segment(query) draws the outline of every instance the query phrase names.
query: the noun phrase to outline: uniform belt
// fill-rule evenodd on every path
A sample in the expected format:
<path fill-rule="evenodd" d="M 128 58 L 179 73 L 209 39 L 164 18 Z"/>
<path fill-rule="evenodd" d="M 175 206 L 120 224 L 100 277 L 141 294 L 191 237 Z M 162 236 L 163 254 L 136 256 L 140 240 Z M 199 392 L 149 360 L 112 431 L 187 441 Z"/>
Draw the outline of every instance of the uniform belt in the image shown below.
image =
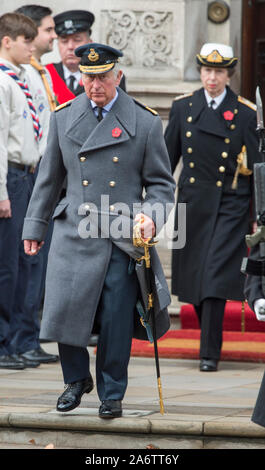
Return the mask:
<path fill-rule="evenodd" d="M 8 166 L 11 167 L 18 169 L 22 171 L 26 171 L 30 173 L 34 173 L 35 172 L 35 168 L 34 166 L 26 165 L 14 162 L 8 161 Z"/>

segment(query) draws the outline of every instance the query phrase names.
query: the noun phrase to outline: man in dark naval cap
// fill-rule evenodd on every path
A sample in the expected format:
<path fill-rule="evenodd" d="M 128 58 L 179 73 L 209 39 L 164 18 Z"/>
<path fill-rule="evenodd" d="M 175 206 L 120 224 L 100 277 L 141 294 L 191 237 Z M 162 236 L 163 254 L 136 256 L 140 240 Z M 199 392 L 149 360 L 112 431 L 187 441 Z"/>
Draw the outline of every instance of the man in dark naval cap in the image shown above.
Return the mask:
<path fill-rule="evenodd" d="M 46 66 L 52 77 L 53 83 L 53 87 L 58 103 L 61 104 L 84 92 L 84 88 L 82 82 L 79 67 L 80 58 L 76 56 L 74 52 L 76 48 L 88 43 L 92 43 L 91 36 L 91 28 L 95 19 L 93 13 L 83 10 L 69 10 L 54 16 L 55 30 L 58 37 L 58 47 L 62 62 L 50 64 Z M 125 80 L 123 76 L 121 86 L 125 90 Z"/>
<path fill-rule="evenodd" d="M 49 218 L 53 217 L 54 227 L 48 262 L 43 316 L 40 337 L 58 342 L 61 363 L 66 389 L 58 399 L 57 410 L 61 412 L 70 411 L 79 405 L 83 394 L 92 392 L 93 384 L 87 347 L 93 326 L 97 328 L 99 335 L 96 360 L 96 378 L 98 395 L 101 402 L 99 413 L 100 418 L 114 418 L 122 416 L 122 401 L 127 387 L 129 362 L 132 337 L 148 339 L 137 310 L 142 297 L 147 304 L 147 291 L 141 294 L 143 285 L 135 261 L 141 254 L 133 244 L 133 224 L 139 222 L 142 237 L 151 238 L 160 231 L 169 214 L 168 207 L 174 204 L 175 183 L 171 173 L 169 158 L 163 137 L 162 124 L 157 112 L 138 103 L 119 87 L 122 72 L 117 64 L 121 52 L 106 45 L 91 43 L 77 49 L 85 92 L 69 102 L 60 106 L 52 113 L 47 150 L 42 160 L 33 194 L 25 220 L 23 236 L 26 254 L 35 255 L 42 246 Z M 156 312 L 157 337 L 161 337 L 169 328 L 169 318 L 166 306 L 171 302 L 166 281 L 154 247 L 152 247 L 151 264 L 154 277 L 154 308 Z M 62 184 L 67 175 L 66 196 L 60 200 Z"/>

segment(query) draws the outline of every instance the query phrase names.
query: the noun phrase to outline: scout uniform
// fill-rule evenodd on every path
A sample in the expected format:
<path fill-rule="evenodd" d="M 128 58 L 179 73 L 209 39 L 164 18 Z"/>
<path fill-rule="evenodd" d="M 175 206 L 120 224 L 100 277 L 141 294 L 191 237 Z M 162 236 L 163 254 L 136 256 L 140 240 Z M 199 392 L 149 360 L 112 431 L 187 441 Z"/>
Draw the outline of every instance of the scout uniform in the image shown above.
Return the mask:
<path fill-rule="evenodd" d="M 1 68 L 0 73 L 0 201 L 9 199 L 11 203 L 12 218 L 0 218 L 0 356 L 7 356 L 13 353 L 24 352 L 16 349 L 20 343 L 18 339 L 21 329 L 21 318 L 24 302 L 23 297 L 28 287 L 30 274 L 25 262 L 25 257 L 21 238 L 23 222 L 34 183 L 34 170 L 40 158 L 39 147 L 38 129 L 33 127 L 33 120 L 31 112 L 30 103 L 19 84 L 12 77 L 12 73 L 24 87 L 25 71 L 23 67 L 17 67 L 0 57 Z"/>

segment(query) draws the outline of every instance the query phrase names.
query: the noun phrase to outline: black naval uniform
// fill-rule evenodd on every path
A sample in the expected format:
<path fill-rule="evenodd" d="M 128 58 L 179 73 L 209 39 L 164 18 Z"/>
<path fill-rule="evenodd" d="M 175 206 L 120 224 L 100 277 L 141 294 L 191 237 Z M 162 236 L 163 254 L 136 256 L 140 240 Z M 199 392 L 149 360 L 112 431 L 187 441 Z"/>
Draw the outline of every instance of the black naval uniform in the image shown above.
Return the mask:
<path fill-rule="evenodd" d="M 222 324 L 226 299 L 243 300 L 244 275 L 240 273 L 242 259 L 246 254 L 245 234 L 249 233 L 252 195 L 252 176 L 239 175 L 237 189 L 231 189 L 233 179 L 237 166 L 237 155 L 241 152 L 242 146 L 246 146 L 248 158 L 248 168 L 252 169 L 254 162 L 260 161 L 260 155 L 258 151 L 258 137 L 256 131 L 256 120 L 255 105 L 238 96 L 228 86 L 226 96 L 215 111 L 208 107 L 203 88 L 174 101 L 171 109 L 169 123 L 165 133 L 165 137 L 173 173 L 182 155 L 183 165 L 178 184 L 178 203 L 186 203 L 186 246 L 181 249 L 173 249 L 172 258 L 172 293 L 178 296 L 179 300 L 193 304 L 201 324 L 201 338 L 200 357 L 219 360 L 222 342 Z M 178 216 L 176 209 L 175 230 L 179 229 Z M 202 318 L 202 306 L 205 313 Z"/>

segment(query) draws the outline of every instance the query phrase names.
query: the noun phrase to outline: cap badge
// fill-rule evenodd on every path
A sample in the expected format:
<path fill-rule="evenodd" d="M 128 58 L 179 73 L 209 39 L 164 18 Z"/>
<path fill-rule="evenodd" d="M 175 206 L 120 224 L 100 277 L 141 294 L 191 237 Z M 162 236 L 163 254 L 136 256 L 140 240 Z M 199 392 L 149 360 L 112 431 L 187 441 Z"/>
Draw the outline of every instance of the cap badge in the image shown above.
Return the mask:
<path fill-rule="evenodd" d="M 65 20 L 64 23 L 65 28 L 68 29 L 69 29 L 73 27 L 73 21 L 71 20 Z"/>
<path fill-rule="evenodd" d="M 209 62 L 218 63 L 222 63 L 223 59 L 223 58 L 217 50 L 215 50 L 211 52 L 207 57 L 207 61 Z"/>
<path fill-rule="evenodd" d="M 91 47 L 90 52 L 88 56 L 88 59 L 92 62 L 97 62 L 99 59 L 99 54 L 95 51 L 96 50 L 92 48 Z"/>

